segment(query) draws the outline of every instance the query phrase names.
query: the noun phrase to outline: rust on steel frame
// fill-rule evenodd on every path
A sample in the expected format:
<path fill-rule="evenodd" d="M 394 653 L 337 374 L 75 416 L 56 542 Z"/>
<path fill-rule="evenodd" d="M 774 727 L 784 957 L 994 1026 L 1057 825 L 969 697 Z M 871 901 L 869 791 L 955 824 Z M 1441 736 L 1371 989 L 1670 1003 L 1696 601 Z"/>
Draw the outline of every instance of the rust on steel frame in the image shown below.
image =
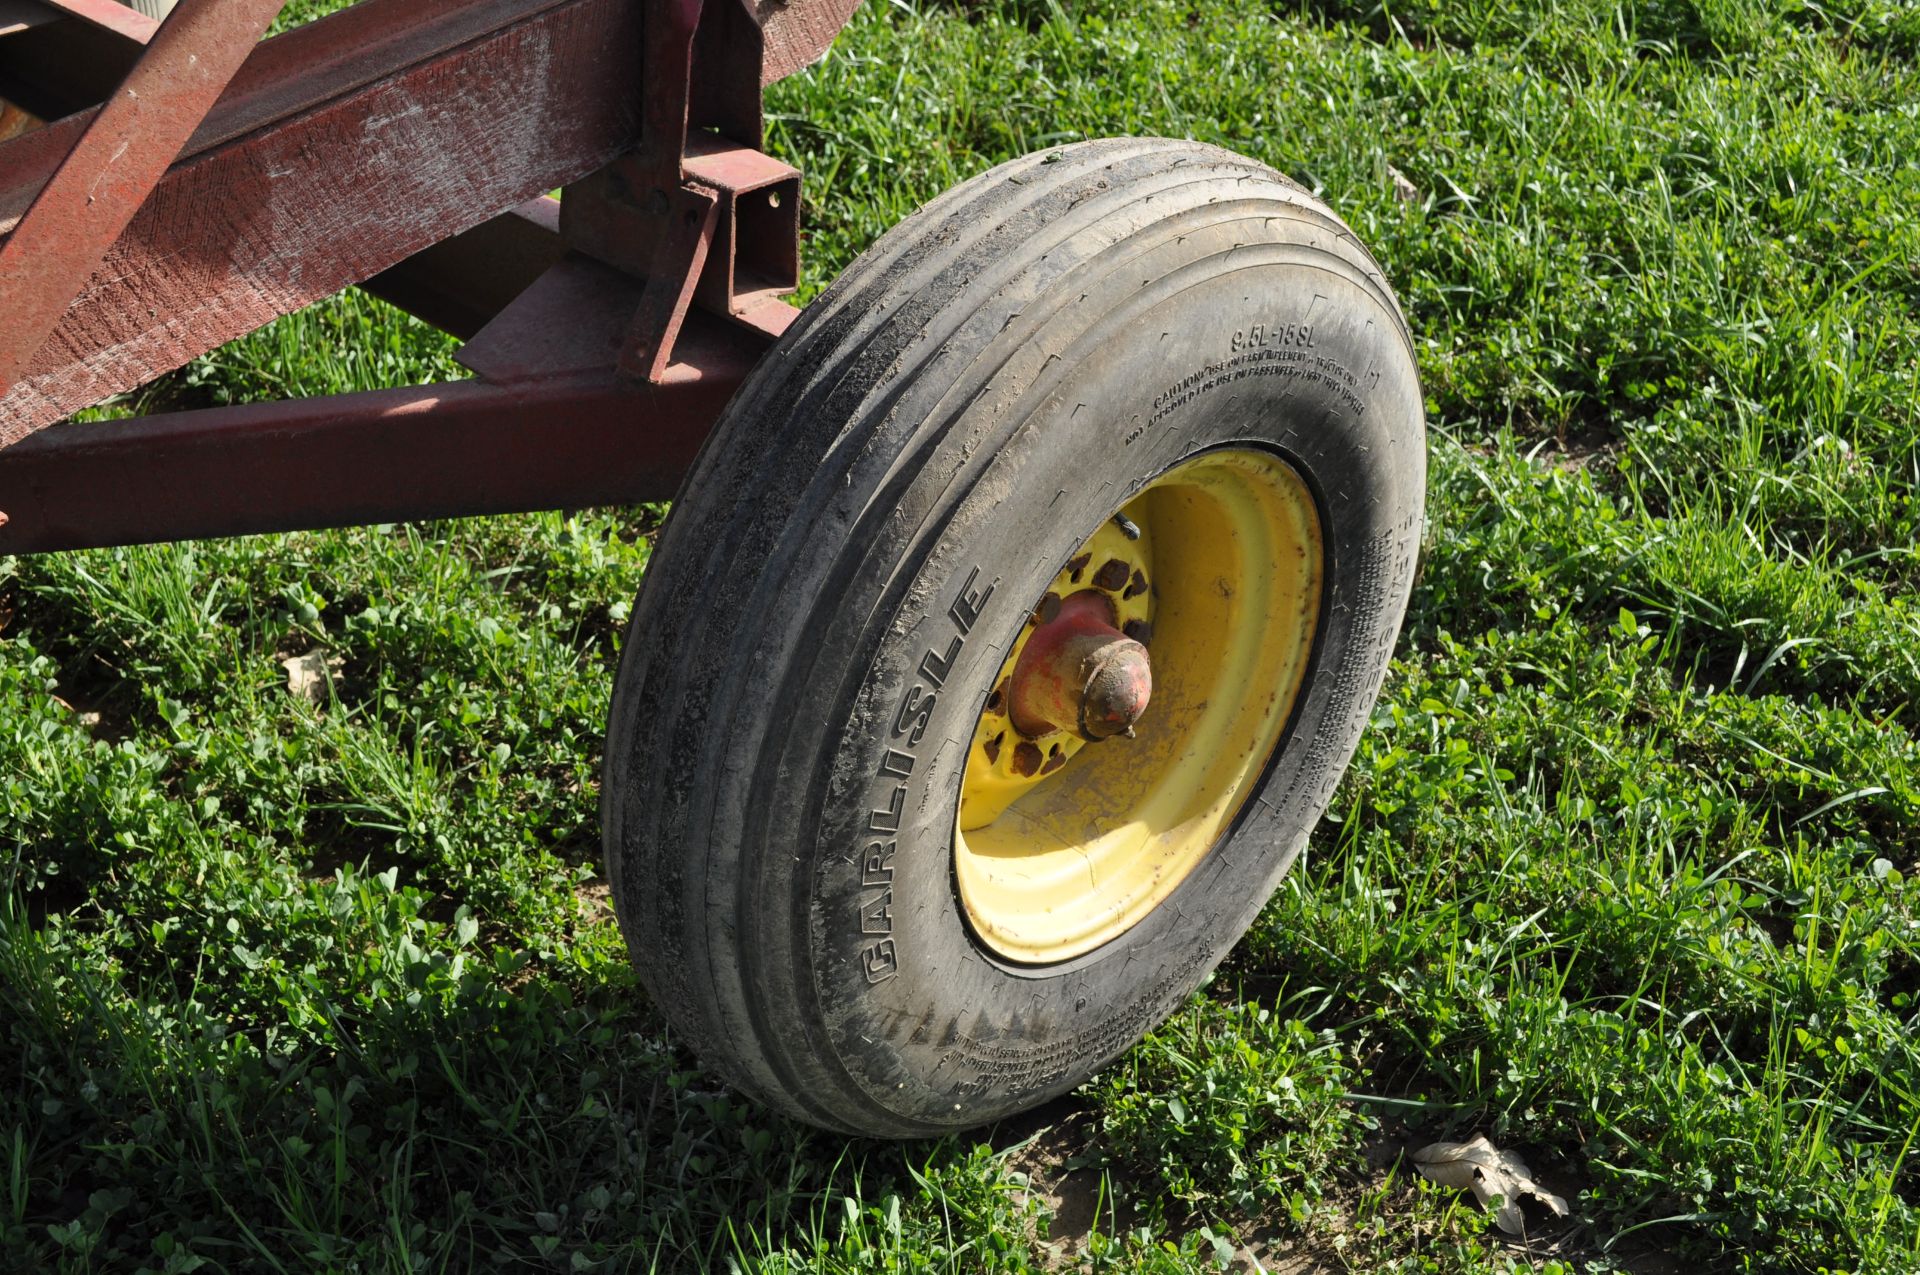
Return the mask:
<path fill-rule="evenodd" d="M 96 114 L 60 168 L 53 174 L 0 248 L 0 281 L 4 281 L 8 323 L 0 332 L 0 393 L 11 387 L 94 271 L 280 10 L 283 0 L 188 0 L 154 33 L 146 54 Z"/>
<path fill-rule="evenodd" d="M 114 235 L 108 209 L 73 231 L 62 277 L 44 256 L 17 273 L 0 239 L 0 312 L 12 312 L 18 279 L 58 279 L 74 296 L 0 397 L 0 553 L 656 498 L 671 495 L 732 389 L 794 312 L 776 297 L 797 277 L 797 174 L 760 154 L 760 87 L 819 56 L 858 0 L 364 0 L 348 10 L 256 45 L 228 82 L 156 131 L 143 124 L 120 154 L 87 146 L 117 124 L 107 103 L 0 145 L 0 231 L 30 232 L 37 204 L 142 146 L 173 152 Z M 130 390 L 252 328 L 356 282 L 472 339 L 459 356 L 478 377 L 448 385 L 171 414 L 35 432 L 81 407 Z M 196 49 L 172 32 L 192 13 L 254 21 L 269 0 L 183 0 L 132 73 L 155 76 Z M 566 185 L 563 216 L 542 193 Z M 31 0 L 66 10 L 84 0 Z"/>

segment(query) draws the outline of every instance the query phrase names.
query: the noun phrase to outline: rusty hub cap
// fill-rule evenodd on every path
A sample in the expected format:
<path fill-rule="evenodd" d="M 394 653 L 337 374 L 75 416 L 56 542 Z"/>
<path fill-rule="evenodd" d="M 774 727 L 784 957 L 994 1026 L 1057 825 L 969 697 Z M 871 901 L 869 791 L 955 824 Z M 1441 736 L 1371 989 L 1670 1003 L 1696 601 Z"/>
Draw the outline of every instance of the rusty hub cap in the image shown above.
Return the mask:
<path fill-rule="evenodd" d="M 1012 674 L 1008 705 L 1015 730 L 1032 739 L 1063 729 L 1093 742 L 1122 734 L 1130 738 L 1149 701 L 1153 684 L 1147 647 L 1115 628 L 1115 610 L 1107 596 L 1095 590 L 1085 590 L 1062 601 L 1054 618 L 1032 632 Z"/>

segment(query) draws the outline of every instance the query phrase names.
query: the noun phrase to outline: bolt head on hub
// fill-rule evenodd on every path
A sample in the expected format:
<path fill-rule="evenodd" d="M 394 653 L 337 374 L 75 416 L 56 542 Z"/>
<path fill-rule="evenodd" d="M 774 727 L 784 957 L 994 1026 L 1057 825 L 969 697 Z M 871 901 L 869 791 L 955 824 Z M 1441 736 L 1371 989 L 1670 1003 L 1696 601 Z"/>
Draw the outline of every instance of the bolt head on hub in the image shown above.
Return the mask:
<path fill-rule="evenodd" d="M 1112 602 L 1098 591 L 1087 590 L 1062 600 L 1052 615 L 1031 634 L 1011 677 L 1008 699 L 1012 724 L 1022 734 L 1032 739 L 1061 729 L 1091 741 L 1133 735 L 1133 728 L 1145 711 L 1152 692 L 1151 666 L 1145 645 L 1115 628 Z"/>

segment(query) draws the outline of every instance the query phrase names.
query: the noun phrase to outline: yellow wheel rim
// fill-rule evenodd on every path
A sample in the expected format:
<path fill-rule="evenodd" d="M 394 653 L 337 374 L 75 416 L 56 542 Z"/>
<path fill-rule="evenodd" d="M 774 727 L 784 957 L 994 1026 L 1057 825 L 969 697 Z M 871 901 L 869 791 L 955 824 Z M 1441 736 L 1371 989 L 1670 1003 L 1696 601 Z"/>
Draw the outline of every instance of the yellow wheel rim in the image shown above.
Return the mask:
<path fill-rule="evenodd" d="M 1318 513 L 1303 479 L 1279 457 L 1249 448 L 1205 452 L 1170 470 L 1127 503 L 1072 558 L 1047 591 L 1050 599 L 1095 587 L 1107 593 L 1126 633 L 1149 645 L 1154 693 L 1135 737 L 1089 743 L 1064 730 L 1030 739 L 1015 730 L 1007 714 L 1007 680 L 1048 602 L 1044 597 L 1009 653 L 977 723 L 963 781 L 955 838 L 956 878 L 965 915 L 980 941 L 1004 958 L 1034 965 L 1068 960 L 1114 939 L 1162 904 L 1208 854 L 1252 795 L 1288 720 L 1305 671 L 1319 614 L 1323 554 Z"/>

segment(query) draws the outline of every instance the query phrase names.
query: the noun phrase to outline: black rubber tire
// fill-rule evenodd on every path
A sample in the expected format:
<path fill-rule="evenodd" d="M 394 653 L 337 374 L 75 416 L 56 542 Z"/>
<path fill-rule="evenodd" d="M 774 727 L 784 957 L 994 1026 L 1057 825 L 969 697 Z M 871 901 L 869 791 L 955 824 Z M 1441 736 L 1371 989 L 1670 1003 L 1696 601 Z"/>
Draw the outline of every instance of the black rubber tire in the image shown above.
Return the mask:
<path fill-rule="evenodd" d="M 1378 267 L 1341 221 L 1303 190 L 1261 165 L 1219 149 L 1166 139 L 1081 143 L 1008 163 L 957 187 L 883 237 L 805 313 L 754 372 L 710 438 L 666 524 L 635 609 L 611 713 L 602 812 L 615 904 L 640 975 L 671 1024 L 712 1068 L 755 1099 L 816 1125 L 865 1135 L 918 1136 L 981 1124 L 1061 1095 L 1123 1051 L 1187 997 L 1255 918 L 1319 818 L 1370 714 L 1405 609 L 1422 523 L 1425 459 L 1422 401 L 1410 338 Z M 1063 964 L 1022 968 L 995 958 L 972 938 L 956 899 L 951 847 L 964 747 L 1007 645 L 1066 558 L 1134 491 L 1184 457 L 1227 442 L 1275 449 L 1307 478 L 1319 505 L 1327 556 L 1316 654 L 1256 800 L 1166 902 L 1119 938 Z M 1272 363 L 1259 350 L 1290 344 L 1306 358 Z"/>

